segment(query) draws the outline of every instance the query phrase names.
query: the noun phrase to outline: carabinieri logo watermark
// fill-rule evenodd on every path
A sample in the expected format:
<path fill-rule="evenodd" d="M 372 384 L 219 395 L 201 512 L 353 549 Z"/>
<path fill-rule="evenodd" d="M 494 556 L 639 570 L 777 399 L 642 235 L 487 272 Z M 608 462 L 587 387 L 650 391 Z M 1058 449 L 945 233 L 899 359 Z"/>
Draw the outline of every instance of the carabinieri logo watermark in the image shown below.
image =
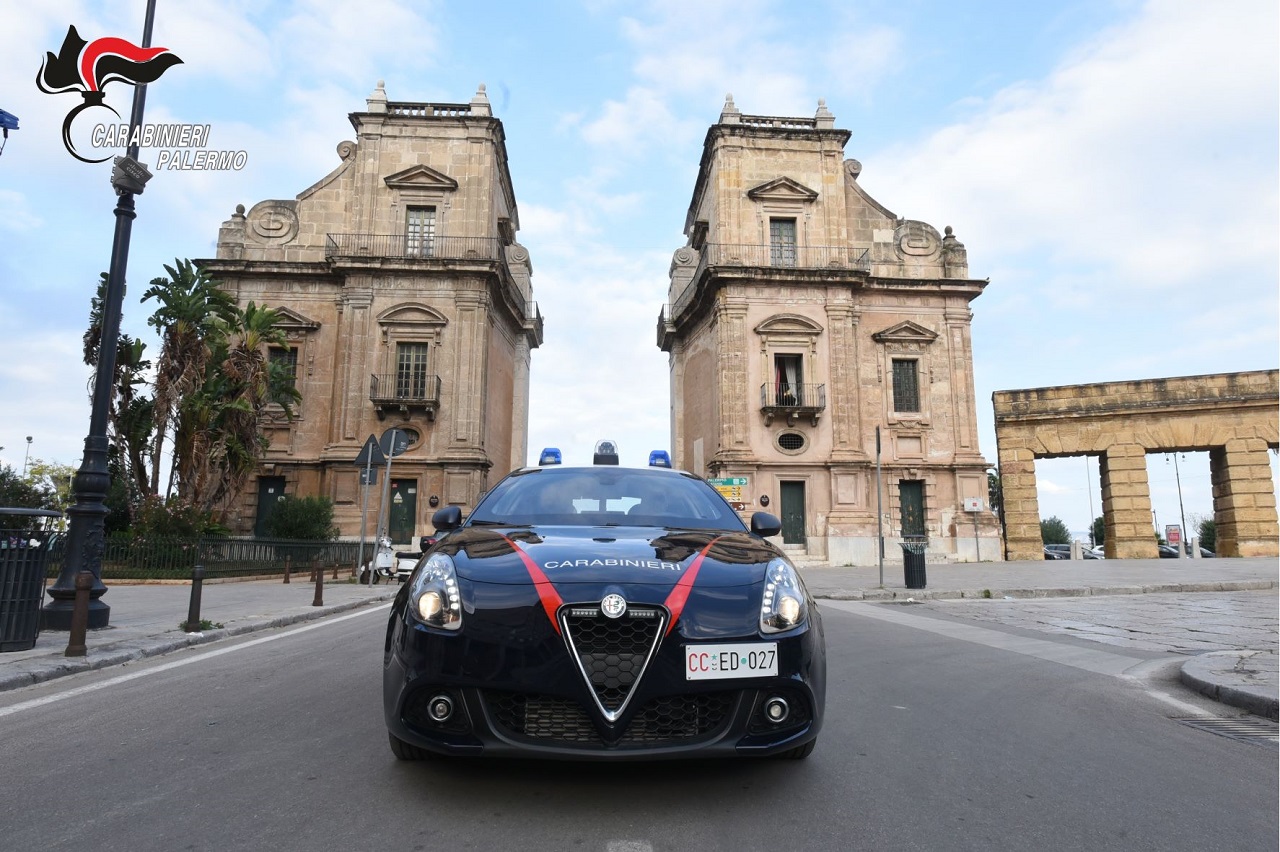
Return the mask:
<path fill-rule="evenodd" d="M 142 48 L 122 38 L 106 37 L 87 42 L 70 26 L 58 55 L 47 52 L 36 79 L 37 87 L 46 94 L 79 93 L 83 101 L 67 114 L 62 127 L 63 142 L 69 153 L 84 163 L 100 163 L 112 158 L 116 152 L 112 151 L 100 157 L 86 156 L 77 149 L 76 138 L 96 149 L 113 149 L 133 146 L 156 149 L 156 170 L 241 170 L 248 161 L 245 150 L 207 150 L 211 127 L 207 124 L 141 124 L 134 127 L 127 123 L 77 121 L 90 109 L 106 109 L 118 119 L 120 114 L 105 101 L 105 87 L 111 82 L 122 81 L 136 86 L 152 83 L 170 68 L 184 62 L 166 47 Z M 79 126 L 89 124 L 87 133 Z"/>

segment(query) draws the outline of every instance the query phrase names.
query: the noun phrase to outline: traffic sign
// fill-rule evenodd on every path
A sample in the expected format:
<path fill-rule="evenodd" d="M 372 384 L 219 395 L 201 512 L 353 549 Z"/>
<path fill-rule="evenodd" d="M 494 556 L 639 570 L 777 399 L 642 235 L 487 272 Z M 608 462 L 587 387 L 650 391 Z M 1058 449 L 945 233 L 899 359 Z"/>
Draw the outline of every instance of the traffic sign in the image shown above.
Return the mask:
<path fill-rule="evenodd" d="M 360 467 L 379 466 L 385 463 L 386 457 L 375 436 L 370 435 L 354 462 L 355 465 Z"/>
<path fill-rule="evenodd" d="M 714 478 L 707 480 L 712 486 L 746 486 L 748 481 L 746 477 L 727 477 L 725 478 Z"/>
<path fill-rule="evenodd" d="M 412 442 L 409 434 L 405 430 L 393 427 L 385 431 L 379 440 L 378 445 L 384 455 L 396 457 L 404 453 Z"/>

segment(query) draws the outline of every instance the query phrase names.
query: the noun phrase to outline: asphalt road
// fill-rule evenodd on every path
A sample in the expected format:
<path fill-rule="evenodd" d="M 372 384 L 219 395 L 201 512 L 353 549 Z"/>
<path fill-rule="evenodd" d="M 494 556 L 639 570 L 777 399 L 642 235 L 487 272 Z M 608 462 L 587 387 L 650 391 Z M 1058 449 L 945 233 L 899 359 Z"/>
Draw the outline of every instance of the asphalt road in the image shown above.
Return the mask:
<path fill-rule="evenodd" d="M 398 763 L 387 748 L 378 691 L 385 606 L 0 695 L 0 772 L 6 799 L 0 811 L 0 848 L 50 850 L 334 850 L 499 849 L 646 852 L 650 850 L 889 849 L 1223 850 L 1276 848 L 1277 750 L 1197 731 L 1170 717 L 1223 709 L 1181 692 L 1167 674 L 1173 654 L 1105 646 L 891 604 L 823 602 L 831 677 L 826 727 L 814 756 L 803 762 L 735 761 L 609 766 L 532 762 Z"/>

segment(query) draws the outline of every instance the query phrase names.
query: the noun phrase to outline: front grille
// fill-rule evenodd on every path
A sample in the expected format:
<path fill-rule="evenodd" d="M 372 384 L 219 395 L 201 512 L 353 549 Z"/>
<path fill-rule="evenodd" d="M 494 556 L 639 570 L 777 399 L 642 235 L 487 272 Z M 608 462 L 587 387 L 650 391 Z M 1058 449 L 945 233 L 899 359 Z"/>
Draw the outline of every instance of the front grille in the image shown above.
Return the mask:
<path fill-rule="evenodd" d="M 504 734 L 512 738 L 533 740 L 546 745 L 558 743 L 603 746 L 604 742 L 581 705 L 571 700 L 547 695 L 485 691 L 484 699 L 494 721 Z M 736 703 L 738 692 L 724 692 L 658 697 L 642 707 L 616 741 L 619 746 L 677 744 L 707 737 L 719 731 L 727 722 Z"/>
<path fill-rule="evenodd" d="M 597 700 L 600 710 L 610 722 L 616 720 L 633 692 L 660 637 L 666 622 L 666 611 L 655 607 L 631 607 L 619 618 L 609 618 L 603 614 L 597 604 L 567 605 L 561 612 L 561 622 L 571 651 L 577 659 L 582 673 Z"/>

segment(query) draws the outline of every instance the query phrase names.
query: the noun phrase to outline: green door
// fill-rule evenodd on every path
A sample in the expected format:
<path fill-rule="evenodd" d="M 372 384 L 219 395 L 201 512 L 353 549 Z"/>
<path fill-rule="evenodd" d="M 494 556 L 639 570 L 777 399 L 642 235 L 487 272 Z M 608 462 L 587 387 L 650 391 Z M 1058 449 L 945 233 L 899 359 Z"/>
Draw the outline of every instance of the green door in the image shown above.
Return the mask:
<path fill-rule="evenodd" d="M 899 487 L 901 530 L 901 536 L 906 537 L 924 537 L 926 533 L 925 521 L 926 515 L 924 488 L 924 482 L 919 480 L 899 480 Z"/>
<path fill-rule="evenodd" d="M 783 542 L 787 544 L 805 544 L 805 482 L 792 482 L 782 481 L 780 485 L 780 502 Z"/>
<path fill-rule="evenodd" d="M 258 494 L 254 533 L 258 537 L 267 537 L 266 522 L 278 501 L 285 496 L 285 477 L 258 477 Z"/>
<path fill-rule="evenodd" d="M 417 481 L 413 479 L 392 479 L 390 486 L 389 534 L 394 544 L 413 544 L 416 524 L 416 511 Z"/>

